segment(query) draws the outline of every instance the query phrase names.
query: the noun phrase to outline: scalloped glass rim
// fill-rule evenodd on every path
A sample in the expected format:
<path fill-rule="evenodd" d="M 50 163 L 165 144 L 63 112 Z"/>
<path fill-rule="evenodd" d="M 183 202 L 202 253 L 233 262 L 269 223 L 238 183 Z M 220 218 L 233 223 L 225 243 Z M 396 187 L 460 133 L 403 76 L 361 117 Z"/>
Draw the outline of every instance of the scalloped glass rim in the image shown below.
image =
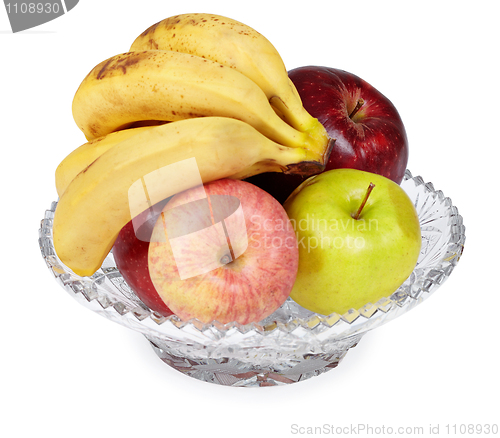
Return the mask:
<path fill-rule="evenodd" d="M 136 297 L 121 276 L 110 253 L 99 270 L 90 277 L 81 277 L 75 274 L 59 260 L 54 250 L 52 234 L 52 220 L 57 202 L 53 202 L 50 209 L 46 211 L 39 230 L 39 246 L 48 267 L 62 286 L 82 304 L 107 318 L 143 334 L 147 337 L 172 342 L 216 343 L 222 340 L 226 341 L 239 332 L 238 339 L 250 332 L 268 337 L 283 334 L 295 334 L 295 340 L 302 338 L 304 330 L 325 340 L 333 341 L 362 334 L 408 311 L 430 296 L 450 275 L 460 258 L 465 243 L 465 228 L 457 209 L 448 197 L 418 176 L 414 177 L 407 169 L 401 185 L 413 201 L 418 213 L 422 229 L 422 250 L 416 268 L 410 276 L 390 297 L 381 299 L 376 303 L 369 303 L 359 309 L 352 309 L 342 315 L 334 313 L 327 316 L 307 311 L 289 298 L 280 309 L 262 321 L 245 325 L 234 323 L 222 324 L 218 322 L 202 323 L 195 319 L 183 321 L 176 316 L 164 317 L 150 310 Z M 435 221 L 440 221 L 440 227 L 434 225 Z"/>

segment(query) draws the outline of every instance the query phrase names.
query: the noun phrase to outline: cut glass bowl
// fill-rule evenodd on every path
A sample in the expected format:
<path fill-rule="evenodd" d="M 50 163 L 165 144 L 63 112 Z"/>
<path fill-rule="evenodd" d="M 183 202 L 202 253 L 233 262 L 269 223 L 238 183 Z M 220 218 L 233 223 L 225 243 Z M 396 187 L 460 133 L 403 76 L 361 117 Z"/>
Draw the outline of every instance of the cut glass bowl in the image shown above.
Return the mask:
<path fill-rule="evenodd" d="M 429 297 L 449 277 L 461 256 L 465 240 L 465 228 L 457 209 L 448 197 L 418 176 L 414 178 L 407 169 L 401 186 L 413 201 L 419 216 L 422 234 L 422 246 L 417 265 L 408 279 L 389 297 L 366 305 L 359 309 L 352 309 L 342 315 L 336 313 L 326 316 L 307 311 L 289 298 L 276 312 L 258 323 L 243 325 L 236 323 L 202 323 L 197 320 L 183 321 L 176 316 L 164 317 L 152 311 L 138 299 L 117 270 L 112 253 L 107 257 L 98 271 L 90 277 L 78 277 L 58 259 L 53 246 L 52 225 L 56 202 L 46 212 L 39 231 L 39 246 L 48 267 L 62 287 L 83 305 L 109 319 L 143 334 L 161 360 L 182 373 L 203 381 L 232 386 L 272 386 L 298 382 L 323 373 L 337 366 L 350 348 L 355 346 L 365 333 L 405 313 Z"/>

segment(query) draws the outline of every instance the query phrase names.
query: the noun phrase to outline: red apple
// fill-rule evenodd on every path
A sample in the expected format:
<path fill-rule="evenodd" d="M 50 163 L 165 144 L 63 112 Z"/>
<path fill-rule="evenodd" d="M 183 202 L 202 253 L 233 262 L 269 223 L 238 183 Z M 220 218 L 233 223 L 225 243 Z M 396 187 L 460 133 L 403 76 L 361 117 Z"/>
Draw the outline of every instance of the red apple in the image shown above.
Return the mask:
<path fill-rule="evenodd" d="M 164 316 L 172 315 L 172 312 L 159 296 L 151 280 L 148 268 L 148 258 L 149 242 L 154 225 L 166 201 L 157 204 L 139 215 L 125 225 L 120 232 L 115 242 L 113 249 L 113 255 L 118 269 L 127 283 L 141 301 L 145 304 L 152 310 Z"/>
<path fill-rule="evenodd" d="M 236 180 L 224 179 L 205 184 L 201 195 L 199 188 L 188 190 L 177 195 L 166 205 L 154 228 L 149 249 L 149 269 L 152 281 L 162 299 L 173 312 L 183 320 L 195 318 L 203 322 L 217 321 L 224 323 L 235 321 L 242 324 L 260 321 L 278 309 L 289 295 L 295 279 L 298 267 L 298 247 L 295 232 L 281 204 L 266 192 L 249 183 Z"/>
<path fill-rule="evenodd" d="M 403 178 L 408 159 L 408 143 L 405 128 L 398 112 L 390 100 L 365 81 L 357 76 L 339 69 L 317 66 L 307 66 L 289 70 L 289 76 L 296 87 L 306 110 L 323 124 L 328 133 L 335 141 L 329 160 L 324 171 L 339 168 L 351 168 L 379 174 L 388 178 L 399 184 Z M 275 196 L 280 202 L 284 202 L 288 196 L 305 178 L 295 175 L 287 175 L 276 173 L 266 173 L 247 179 Z"/>

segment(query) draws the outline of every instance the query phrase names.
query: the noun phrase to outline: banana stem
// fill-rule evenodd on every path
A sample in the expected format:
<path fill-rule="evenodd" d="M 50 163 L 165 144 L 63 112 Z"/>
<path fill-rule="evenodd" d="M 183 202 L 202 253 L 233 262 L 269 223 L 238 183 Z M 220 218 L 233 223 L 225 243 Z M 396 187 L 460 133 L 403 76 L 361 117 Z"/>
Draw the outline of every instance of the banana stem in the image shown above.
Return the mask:
<path fill-rule="evenodd" d="M 299 146 L 307 149 L 316 154 L 316 160 L 326 165 L 332 148 L 334 140 L 330 138 L 326 130 L 319 120 L 311 116 L 302 105 L 296 107 L 292 109 L 287 106 L 279 96 L 273 96 L 270 100 L 270 105 L 274 108 L 276 113 L 289 125 L 301 134 L 300 136 L 304 143 Z M 295 147 L 295 145 L 287 144 L 289 146 Z"/>
<path fill-rule="evenodd" d="M 277 110 L 279 114 L 283 115 L 284 120 L 294 128 L 301 132 L 306 132 L 314 128 L 315 123 L 315 119 L 308 113 L 302 105 L 292 108 L 288 107 L 282 99 L 278 96 L 274 96 L 269 99 L 271 106 Z"/>

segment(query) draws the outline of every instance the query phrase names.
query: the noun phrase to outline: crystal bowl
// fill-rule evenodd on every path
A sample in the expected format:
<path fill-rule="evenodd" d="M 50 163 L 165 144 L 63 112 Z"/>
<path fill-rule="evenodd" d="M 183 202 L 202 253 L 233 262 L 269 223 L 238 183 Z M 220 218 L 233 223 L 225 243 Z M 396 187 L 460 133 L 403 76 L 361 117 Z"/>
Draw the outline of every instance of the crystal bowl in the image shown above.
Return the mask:
<path fill-rule="evenodd" d="M 59 260 L 53 247 L 52 224 L 57 201 L 46 212 L 39 231 L 39 244 L 44 260 L 61 286 L 83 305 L 109 319 L 143 334 L 161 360 L 182 373 L 203 381 L 229 386 L 260 387 L 293 383 L 319 375 L 336 367 L 350 348 L 354 347 L 365 333 L 405 313 L 430 296 L 450 275 L 462 255 L 465 238 L 465 228 L 457 209 L 448 197 L 418 176 L 414 178 L 407 169 L 401 186 L 413 201 L 419 216 L 422 234 L 422 248 L 416 267 L 408 279 L 389 297 L 342 314 L 320 315 L 306 310 L 289 298 L 276 312 L 260 322 L 243 325 L 236 323 L 202 323 L 196 319 L 184 321 L 175 316 L 164 317 L 152 311 L 137 298 L 117 269 L 111 252 L 96 273 L 90 277 L 77 276 Z"/>

